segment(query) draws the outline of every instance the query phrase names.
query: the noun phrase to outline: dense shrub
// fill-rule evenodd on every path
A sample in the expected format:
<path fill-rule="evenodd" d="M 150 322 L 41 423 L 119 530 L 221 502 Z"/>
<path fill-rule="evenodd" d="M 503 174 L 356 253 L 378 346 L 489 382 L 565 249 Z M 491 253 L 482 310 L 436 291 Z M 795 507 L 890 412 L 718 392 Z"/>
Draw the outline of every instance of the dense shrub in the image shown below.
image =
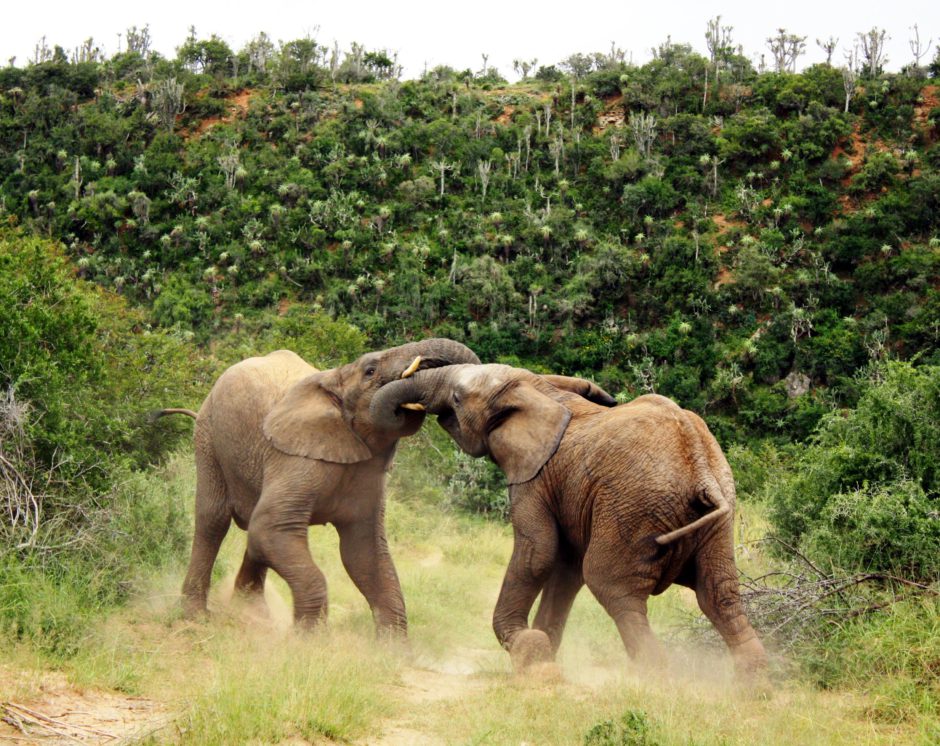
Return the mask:
<path fill-rule="evenodd" d="M 875 369 L 863 389 L 855 410 L 831 413 L 822 421 L 808 448 L 802 453 L 791 476 L 784 478 L 772 490 L 771 516 L 780 536 L 789 543 L 801 546 L 813 559 L 848 570 L 870 570 L 893 572 L 930 581 L 940 577 L 940 466 L 940 367 L 918 366 L 893 361 Z"/>

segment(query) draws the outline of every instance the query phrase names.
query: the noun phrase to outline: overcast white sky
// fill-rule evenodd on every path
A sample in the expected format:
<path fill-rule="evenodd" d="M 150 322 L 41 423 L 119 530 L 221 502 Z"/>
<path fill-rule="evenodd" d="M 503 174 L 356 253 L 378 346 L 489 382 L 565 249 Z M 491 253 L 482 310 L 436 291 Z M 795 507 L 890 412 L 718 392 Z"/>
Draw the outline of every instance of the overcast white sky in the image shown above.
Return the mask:
<path fill-rule="evenodd" d="M 91 35 L 111 55 L 117 48 L 119 34 L 129 26 L 149 24 L 155 48 L 171 58 L 193 24 L 201 38 L 216 33 L 237 50 L 261 30 L 275 41 L 296 39 L 310 34 L 323 44 L 359 42 L 371 49 L 384 47 L 398 52 L 406 77 L 419 76 L 425 64 L 480 69 L 483 54 L 511 80 L 513 58 L 537 58 L 540 64 L 552 64 L 575 52 L 608 51 L 612 40 L 640 63 L 650 59 L 650 49 L 670 36 L 705 53 L 704 33 L 708 19 L 720 14 L 723 24 L 734 26 L 733 38 L 755 62 L 766 49 L 765 41 L 779 26 L 807 37 L 807 52 L 800 66 L 820 60 L 823 55 L 814 42 L 832 35 L 840 38 L 840 47 L 849 48 L 856 33 L 878 25 L 890 34 L 887 69 L 895 70 L 911 60 L 909 28 L 918 23 L 922 39 L 940 39 L 940 0 L 846 1 L 833 4 L 824 0 L 778 0 L 774 2 L 731 0 L 719 2 L 609 0 L 520 2 L 485 0 L 466 2 L 335 0 L 331 3 L 291 0 L 262 0 L 253 2 L 206 0 L 95 1 L 67 0 L 4 0 L 0 18 L 0 65 L 15 55 L 18 67 L 25 64 L 40 36 L 69 50 Z M 928 62 L 937 47 L 931 46 Z"/>

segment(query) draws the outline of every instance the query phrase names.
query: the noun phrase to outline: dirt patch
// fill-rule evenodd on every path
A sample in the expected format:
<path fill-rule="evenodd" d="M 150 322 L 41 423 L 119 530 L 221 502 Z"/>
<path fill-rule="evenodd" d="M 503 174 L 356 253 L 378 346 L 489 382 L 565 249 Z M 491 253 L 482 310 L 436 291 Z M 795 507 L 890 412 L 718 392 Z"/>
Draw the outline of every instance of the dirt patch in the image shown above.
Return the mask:
<path fill-rule="evenodd" d="M 925 85 L 921 92 L 922 103 L 916 106 L 914 110 L 914 118 L 915 126 L 920 128 L 925 136 L 932 142 L 933 129 L 928 120 L 931 111 L 940 106 L 940 86 L 936 85 Z"/>
<path fill-rule="evenodd" d="M 714 283 L 714 289 L 717 289 L 724 285 L 733 284 L 735 282 L 733 274 L 729 268 L 725 267 L 721 267 Z"/>
<path fill-rule="evenodd" d="M 604 108 L 598 116 L 597 122 L 593 129 L 595 135 L 602 134 L 608 127 L 623 127 L 625 123 L 625 114 L 623 104 L 623 96 L 619 95 L 606 98 Z"/>
<path fill-rule="evenodd" d="M 253 89 L 244 89 L 225 98 L 227 114 L 217 117 L 208 117 L 200 121 L 194 130 L 187 135 L 191 137 L 200 137 L 206 132 L 218 124 L 231 122 L 238 118 L 243 117 L 247 112 L 254 93 Z"/>
<path fill-rule="evenodd" d="M 712 221 L 718 228 L 719 235 L 722 235 L 728 232 L 733 228 L 744 227 L 745 223 L 739 220 L 727 218 L 723 213 L 716 213 L 710 216 Z"/>
<path fill-rule="evenodd" d="M 386 721 L 382 728 L 382 735 L 377 739 L 371 736 L 365 743 L 381 746 L 432 746 L 446 742 L 421 730 L 420 714 L 423 705 L 450 700 L 456 700 L 485 691 L 487 683 L 476 675 L 480 669 L 480 661 L 487 651 L 466 650 L 461 652 L 457 657 L 423 667 L 406 667 L 401 674 L 400 684 L 396 687 L 401 698 L 414 707 L 408 708 L 418 716 Z"/>
<path fill-rule="evenodd" d="M 165 727 L 171 722 L 171 717 L 163 706 L 151 700 L 92 689 L 78 689 L 68 683 L 63 674 L 45 673 L 38 678 L 38 691 L 20 699 L 0 701 L 0 744 L 72 744 L 77 742 L 88 744 L 120 743 L 140 739 Z M 19 671 L 19 677 L 28 678 L 31 674 Z"/>
<path fill-rule="evenodd" d="M 502 125 L 506 125 L 510 123 L 515 110 L 513 106 L 509 105 L 505 105 L 500 115 L 496 116 L 495 123 Z"/>

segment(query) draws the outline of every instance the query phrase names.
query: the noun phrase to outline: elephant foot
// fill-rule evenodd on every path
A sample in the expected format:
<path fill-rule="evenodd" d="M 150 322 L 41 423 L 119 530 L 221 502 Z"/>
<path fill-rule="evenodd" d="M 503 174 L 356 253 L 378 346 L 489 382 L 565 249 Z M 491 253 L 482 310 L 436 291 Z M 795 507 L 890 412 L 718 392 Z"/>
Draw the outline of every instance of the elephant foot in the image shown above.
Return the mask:
<path fill-rule="evenodd" d="M 564 677 L 560 666 L 553 661 L 533 663 L 521 672 L 517 672 L 517 676 L 524 677 L 525 681 L 536 686 L 541 686 L 557 684 L 564 681 Z"/>
<path fill-rule="evenodd" d="M 233 598 L 236 603 L 236 607 L 247 621 L 265 623 L 273 621 L 272 615 L 262 593 L 253 591 L 247 592 L 236 589 Z"/>
<path fill-rule="evenodd" d="M 294 620 L 294 627 L 299 630 L 304 631 L 319 631 L 326 628 L 327 614 L 326 609 L 318 613 L 304 614 L 299 615 L 295 613 Z"/>
<path fill-rule="evenodd" d="M 183 618 L 190 621 L 206 621 L 210 616 L 205 599 L 198 599 L 187 596 L 183 596 L 181 600 L 181 607 Z"/>
<path fill-rule="evenodd" d="M 407 649 L 409 645 L 408 640 L 407 627 L 407 623 L 395 623 L 393 624 L 376 624 L 375 632 L 376 640 L 381 643 L 393 647 L 400 647 L 403 649 Z"/>
<path fill-rule="evenodd" d="M 554 655 L 551 643 L 547 634 L 541 630 L 525 629 L 516 634 L 509 647 L 510 655 L 514 671 L 518 673 L 529 673 L 536 665 L 553 664 Z"/>
<path fill-rule="evenodd" d="M 734 649 L 733 654 L 736 675 L 741 686 L 759 696 L 769 697 L 773 690 L 773 686 L 769 676 L 767 655 L 763 646 L 758 639 L 754 639 Z"/>

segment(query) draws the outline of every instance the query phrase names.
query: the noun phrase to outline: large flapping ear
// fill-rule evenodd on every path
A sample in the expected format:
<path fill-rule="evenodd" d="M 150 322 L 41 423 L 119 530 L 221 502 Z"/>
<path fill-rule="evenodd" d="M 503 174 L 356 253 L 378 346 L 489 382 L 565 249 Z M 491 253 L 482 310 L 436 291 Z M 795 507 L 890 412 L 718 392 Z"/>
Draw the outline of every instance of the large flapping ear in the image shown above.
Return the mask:
<path fill-rule="evenodd" d="M 510 484 L 524 483 L 535 477 L 544 465 L 555 454 L 571 418 L 571 412 L 562 405 L 539 391 L 529 383 L 522 381 L 511 386 L 494 402 L 495 408 L 490 419 L 492 429 L 487 439 L 490 454 L 504 472 Z"/>
<path fill-rule="evenodd" d="M 367 460 L 373 456 L 371 450 L 353 431 L 345 421 L 342 410 L 343 404 L 336 388 L 335 371 L 313 373 L 294 384 L 266 417 L 263 424 L 263 433 L 278 450 L 288 454 L 337 463 L 348 464 Z"/>
<path fill-rule="evenodd" d="M 549 374 L 544 374 L 541 378 L 559 389 L 574 393 L 590 401 L 606 407 L 616 406 L 617 400 L 603 389 L 592 382 L 581 378 Z"/>

